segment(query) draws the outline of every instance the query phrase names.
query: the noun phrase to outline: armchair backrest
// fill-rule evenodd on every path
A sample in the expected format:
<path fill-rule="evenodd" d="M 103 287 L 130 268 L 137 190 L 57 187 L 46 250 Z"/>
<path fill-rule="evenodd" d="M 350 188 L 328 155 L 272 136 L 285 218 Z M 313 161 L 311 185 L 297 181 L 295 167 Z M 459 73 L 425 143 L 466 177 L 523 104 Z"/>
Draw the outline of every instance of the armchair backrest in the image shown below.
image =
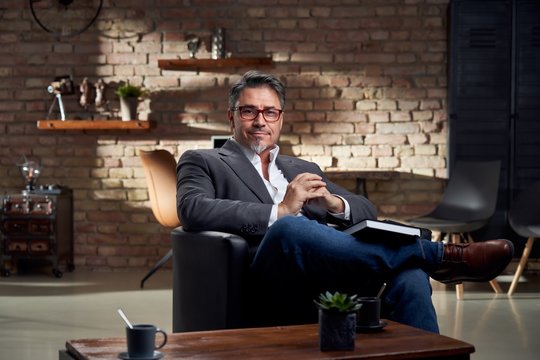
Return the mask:
<path fill-rule="evenodd" d="M 173 228 L 181 225 L 177 215 L 176 198 L 176 161 L 171 153 L 165 150 L 160 149 L 158 150 L 148 151 L 140 150 L 140 157 L 144 170 L 147 183 L 152 212 L 160 224 L 166 227 Z"/>

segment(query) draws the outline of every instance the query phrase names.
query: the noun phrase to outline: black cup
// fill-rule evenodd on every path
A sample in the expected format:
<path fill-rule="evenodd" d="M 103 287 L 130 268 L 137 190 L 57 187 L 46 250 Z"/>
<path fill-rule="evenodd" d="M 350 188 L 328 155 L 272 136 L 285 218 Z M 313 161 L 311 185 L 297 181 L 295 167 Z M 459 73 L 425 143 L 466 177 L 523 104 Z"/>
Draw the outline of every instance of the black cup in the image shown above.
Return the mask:
<path fill-rule="evenodd" d="M 126 326 L 126 332 L 128 353 L 130 358 L 150 358 L 154 356 L 154 351 L 163 347 L 167 341 L 167 334 L 162 330 L 153 325 L 147 324 L 135 324 L 132 329 Z M 160 332 L 163 336 L 163 341 L 156 347 L 156 333 Z"/>
<path fill-rule="evenodd" d="M 380 314 L 381 302 L 380 298 L 376 297 L 359 297 L 358 302 L 363 305 L 357 312 L 357 329 L 367 328 L 365 329 L 374 328 L 380 326 Z"/>

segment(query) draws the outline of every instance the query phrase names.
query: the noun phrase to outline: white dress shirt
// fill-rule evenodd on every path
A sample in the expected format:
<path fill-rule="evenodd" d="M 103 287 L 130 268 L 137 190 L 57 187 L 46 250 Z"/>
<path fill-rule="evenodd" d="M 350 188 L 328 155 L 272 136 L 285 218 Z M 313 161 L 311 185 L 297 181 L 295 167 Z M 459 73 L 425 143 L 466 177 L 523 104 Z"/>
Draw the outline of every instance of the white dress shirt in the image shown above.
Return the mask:
<path fill-rule="evenodd" d="M 263 181 L 275 205 L 272 208 L 269 220 L 268 226 L 271 226 L 278 218 L 278 204 L 283 200 L 289 183 L 281 171 L 276 164 L 276 159 L 279 152 L 279 146 L 275 145 L 273 149 L 270 150 L 270 162 L 268 167 L 269 181 L 264 178 L 262 167 L 262 162 L 260 156 L 253 151 L 239 144 L 239 146 L 246 157 L 253 165 Z M 346 220 L 349 220 L 350 216 L 350 207 L 347 201 L 342 196 L 335 195 L 342 199 L 345 205 L 345 209 L 343 213 L 329 213 L 334 217 Z"/>

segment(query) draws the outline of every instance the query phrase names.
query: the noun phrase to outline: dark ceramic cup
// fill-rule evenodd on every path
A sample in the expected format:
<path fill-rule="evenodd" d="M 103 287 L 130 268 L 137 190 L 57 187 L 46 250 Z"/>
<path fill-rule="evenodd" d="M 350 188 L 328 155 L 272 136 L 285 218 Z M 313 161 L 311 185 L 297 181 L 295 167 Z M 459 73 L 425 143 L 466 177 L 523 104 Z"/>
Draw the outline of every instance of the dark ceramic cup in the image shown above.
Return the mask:
<path fill-rule="evenodd" d="M 162 330 L 153 325 L 147 324 L 135 324 L 132 329 L 126 327 L 127 344 L 128 352 L 130 358 L 152 358 L 154 355 L 154 351 L 163 347 L 167 341 L 167 334 Z M 163 338 L 160 344 L 156 346 L 156 333 L 161 333 Z"/>
<path fill-rule="evenodd" d="M 376 297 L 359 297 L 358 302 L 363 305 L 357 312 L 357 328 L 365 328 L 378 327 L 380 324 L 380 314 L 381 302 L 380 298 Z"/>

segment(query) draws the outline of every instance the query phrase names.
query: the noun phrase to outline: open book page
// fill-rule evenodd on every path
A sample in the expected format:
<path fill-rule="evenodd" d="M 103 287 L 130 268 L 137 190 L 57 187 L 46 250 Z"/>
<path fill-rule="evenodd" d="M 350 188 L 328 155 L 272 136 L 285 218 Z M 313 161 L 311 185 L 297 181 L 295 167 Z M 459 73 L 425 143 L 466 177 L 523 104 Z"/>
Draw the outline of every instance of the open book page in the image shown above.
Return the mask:
<path fill-rule="evenodd" d="M 422 235 L 422 232 L 420 228 L 410 226 L 388 221 L 372 220 L 364 220 L 349 227 L 342 230 L 345 233 L 353 235 L 359 239 L 372 240 L 406 241 L 411 241 Z"/>

